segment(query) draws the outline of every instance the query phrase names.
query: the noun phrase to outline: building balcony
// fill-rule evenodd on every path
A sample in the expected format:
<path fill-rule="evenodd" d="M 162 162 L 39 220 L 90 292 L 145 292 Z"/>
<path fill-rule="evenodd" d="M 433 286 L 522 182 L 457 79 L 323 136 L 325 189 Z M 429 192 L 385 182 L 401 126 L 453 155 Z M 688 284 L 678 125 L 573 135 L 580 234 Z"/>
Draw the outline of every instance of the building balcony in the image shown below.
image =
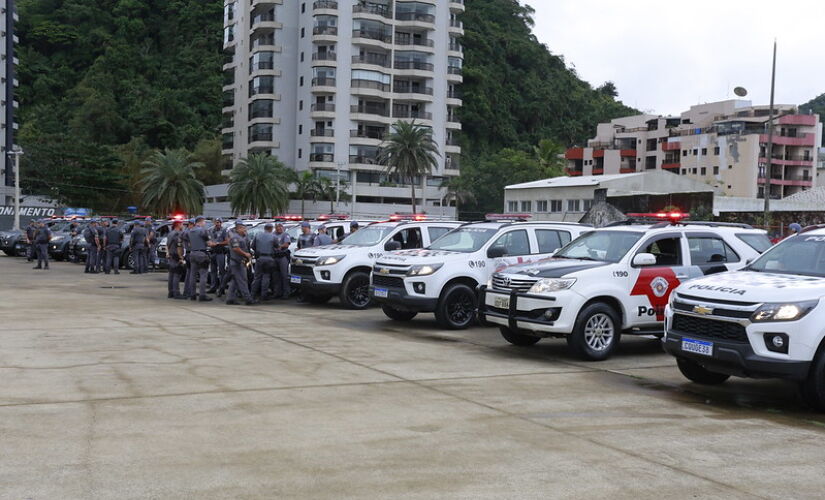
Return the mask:
<path fill-rule="evenodd" d="M 633 157 L 635 158 L 637 154 L 637 150 L 633 149 L 623 149 L 621 150 L 620 151 L 620 156 L 623 157 Z"/>
<path fill-rule="evenodd" d="M 377 107 L 358 105 L 351 105 L 351 113 L 366 114 L 374 115 L 384 117 L 389 117 L 389 112 L 387 108 Z"/>
<path fill-rule="evenodd" d="M 354 138 L 363 139 L 370 139 L 374 140 L 383 141 L 386 134 L 386 130 L 350 130 L 350 137 L 356 139 Z"/>
<path fill-rule="evenodd" d="M 662 169 L 667 170 L 677 169 L 681 168 L 681 163 L 679 162 L 670 162 L 668 163 L 663 163 L 661 167 Z"/>
<path fill-rule="evenodd" d="M 432 120 L 432 113 L 428 112 L 398 109 L 395 109 L 392 114 L 393 118 L 409 119 Z"/>
<path fill-rule="evenodd" d="M 805 134 L 800 134 L 795 137 L 785 136 L 774 134 L 773 137 L 773 145 L 799 146 L 815 147 L 816 138 L 814 134 L 809 133 Z M 760 143 L 768 144 L 768 134 L 760 134 Z"/>
<path fill-rule="evenodd" d="M 780 117 L 777 121 L 779 125 L 806 126 L 815 127 L 817 123 L 817 117 L 814 115 L 803 115 L 797 114 L 795 115 L 788 115 Z"/>
<path fill-rule="evenodd" d="M 334 26 L 317 26 L 313 28 L 313 35 L 324 36 L 338 36 L 338 28 Z"/>
<path fill-rule="evenodd" d="M 325 53 L 316 53 L 312 54 L 312 61 L 316 62 L 328 61 L 326 62 L 333 61 L 337 61 L 337 54 L 333 52 L 327 52 Z"/>
<path fill-rule="evenodd" d="M 316 10 L 321 9 L 338 10 L 338 2 L 335 0 L 316 0 L 313 4 L 313 9 Z"/>
<path fill-rule="evenodd" d="M 310 136 L 316 138 L 334 138 L 335 134 L 333 129 L 325 128 L 327 129 L 310 129 Z"/>
<path fill-rule="evenodd" d="M 368 165 L 380 165 L 377 157 L 372 156 L 356 155 L 349 155 L 349 164 Z"/>
<path fill-rule="evenodd" d="M 402 46 L 424 47 L 429 48 L 434 48 L 434 41 L 429 39 L 420 39 L 400 37 L 396 37 L 395 45 Z"/>
<path fill-rule="evenodd" d="M 564 157 L 568 160 L 582 160 L 583 158 L 584 148 L 578 147 L 573 147 L 575 148 L 569 148 L 566 152 Z"/>
<path fill-rule="evenodd" d="M 784 156 L 786 157 L 772 158 L 771 160 L 771 164 L 776 165 L 795 166 L 810 167 L 814 167 L 814 160 L 811 158 L 806 158 L 803 156 Z M 767 159 L 763 157 L 759 157 L 759 164 L 767 164 Z"/>
<path fill-rule="evenodd" d="M 573 177 L 578 176 L 582 176 L 584 173 L 580 170 L 575 170 L 570 168 L 566 168 L 565 171 L 566 175 Z"/>
<path fill-rule="evenodd" d="M 248 141 L 250 144 L 255 143 L 269 143 L 273 142 L 273 135 L 270 131 L 270 133 L 257 133 L 253 134 L 248 137 Z"/>
<path fill-rule="evenodd" d="M 398 13 L 395 18 L 397 21 L 406 22 L 413 22 L 429 24 L 434 24 L 436 19 L 435 15 L 423 13 L 411 12 L 407 12 L 403 13 Z"/>
<path fill-rule="evenodd" d="M 600 175 L 604 174 L 604 168 L 593 168 L 592 171 L 592 175 Z"/>
<path fill-rule="evenodd" d="M 377 66 L 384 68 L 390 68 L 390 58 L 386 55 L 380 54 L 367 54 L 365 55 L 358 55 L 352 57 L 352 64 L 363 64 Z"/>
<path fill-rule="evenodd" d="M 813 179 L 809 177 L 810 178 L 798 177 L 793 177 L 791 178 L 778 179 L 772 178 L 770 180 L 770 185 L 790 186 L 811 187 L 813 186 Z M 758 180 L 758 184 L 764 185 L 765 181 L 764 177 L 760 177 Z"/>
<path fill-rule="evenodd" d="M 662 151 L 674 151 L 681 150 L 681 142 L 675 141 L 676 142 L 670 141 L 672 142 L 662 142 L 661 144 L 662 148 L 661 146 Z"/>
<path fill-rule="evenodd" d="M 636 173 L 636 169 L 634 168 L 620 168 L 620 172 L 621 174 Z"/>
<path fill-rule="evenodd" d="M 392 19 L 392 9 L 386 6 L 376 5 L 353 5 L 353 11 L 354 17 L 376 16 L 388 19 Z"/>
<path fill-rule="evenodd" d="M 334 154 L 330 153 L 311 153 L 309 156 L 309 162 L 331 163 L 335 161 Z"/>
<path fill-rule="evenodd" d="M 592 153 L 592 157 L 595 158 L 604 158 L 605 151 L 603 150 L 605 149 L 594 149 Z"/>
<path fill-rule="evenodd" d="M 367 90 L 366 94 L 371 95 L 389 92 L 391 88 L 390 84 L 387 84 L 371 80 L 355 79 L 351 81 L 351 88 L 353 93 L 364 93 L 359 91 Z"/>
<path fill-rule="evenodd" d="M 434 64 L 421 61 L 408 61 L 394 60 L 394 68 L 398 70 L 415 70 L 431 72 L 434 71 Z"/>
<path fill-rule="evenodd" d="M 261 95 L 275 95 L 274 86 L 259 86 L 255 87 L 249 87 L 249 97 Z"/>
<path fill-rule="evenodd" d="M 353 43 L 356 43 L 355 39 L 359 39 L 379 42 L 384 44 L 388 44 L 392 43 L 392 34 L 386 32 L 375 30 L 356 29 L 352 31 Z"/>
<path fill-rule="evenodd" d="M 433 88 L 429 87 L 412 86 L 408 85 L 402 85 L 396 84 L 393 88 L 393 93 L 400 94 L 415 94 L 427 96 L 432 96 L 434 92 Z"/>
<path fill-rule="evenodd" d="M 327 77 L 319 77 L 317 78 L 313 78 L 311 82 L 313 92 L 319 92 L 330 93 L 336 91 L 336 79 Z"/>
<path fill-rule="evenodd" d="M 465 11 L 465 9 L 464 0 L 449 0 L 449 7 L 452 13 L 453 12 L 460 13 Z"/>

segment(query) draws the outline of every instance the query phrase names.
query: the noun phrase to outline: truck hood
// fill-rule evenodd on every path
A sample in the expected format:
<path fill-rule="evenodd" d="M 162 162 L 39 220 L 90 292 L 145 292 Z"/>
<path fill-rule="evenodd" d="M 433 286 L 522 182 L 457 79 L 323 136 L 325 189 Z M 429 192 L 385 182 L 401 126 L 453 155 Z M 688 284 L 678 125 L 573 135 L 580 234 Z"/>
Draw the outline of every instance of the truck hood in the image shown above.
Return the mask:
<path fill-rule="evenodd" d="M 405 265 L 430 264 L 469 259 L 471 254 L 459 252 L 421 249 L 414 249 L 412 250 L 401 250 L 384 253 L 379 260 L 388 264 Z"/>
<path fill-rule="evenodd" d="M 538 278 L 560 278 L 578 272 L 605 266 L 612 264 L 608 262 L 586 260 L 549 258 L 534 262 L 514 265 L 508 267 L 498 272 L 505 274 L 513 274 L 526 275 Z"/>
<path fill-rule="evenodd" d="M 737 271 L 717 274 L 702 278 L 688 281 L 677 288 L 677 293 L 712 300 L 723 300 L 739 302 L 759 303 L 772 302 L 789 302 L 818 299 L 825 295 L 825 278 L 749 271 Z"/>
<path fill-rule="evenodd" d="M 333 244 L 334 245 L 329 245 L 302 249 L 295 252 L 293 256 L 296 258 L 316 258 L 324 256 L 331 256 L 345 254 L 357 250 L 365 250 L 371 248 L 362 246 Z"/>

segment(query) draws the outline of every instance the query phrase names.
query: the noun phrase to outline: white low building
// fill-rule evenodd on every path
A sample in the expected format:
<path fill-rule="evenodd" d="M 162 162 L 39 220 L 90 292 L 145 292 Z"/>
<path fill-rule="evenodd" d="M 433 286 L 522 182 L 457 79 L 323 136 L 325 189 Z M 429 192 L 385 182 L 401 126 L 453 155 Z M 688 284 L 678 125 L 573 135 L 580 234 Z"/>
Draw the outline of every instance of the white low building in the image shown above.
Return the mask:
<path fill-rule="evenodd" d="M 571 177 L 559 177 L 508 186 L 505 189 L 504 211 L 508 213 L 530 214 L 533 220 L 566 221 L 579 221 L 593 204 L 594 192 L 599 189 L 607 189 L 607 197 L 641 195 L 664 195 L 682 193 L 718 193 L 717 189 L 704 182 L 658 170 L 638 173 Z"/>

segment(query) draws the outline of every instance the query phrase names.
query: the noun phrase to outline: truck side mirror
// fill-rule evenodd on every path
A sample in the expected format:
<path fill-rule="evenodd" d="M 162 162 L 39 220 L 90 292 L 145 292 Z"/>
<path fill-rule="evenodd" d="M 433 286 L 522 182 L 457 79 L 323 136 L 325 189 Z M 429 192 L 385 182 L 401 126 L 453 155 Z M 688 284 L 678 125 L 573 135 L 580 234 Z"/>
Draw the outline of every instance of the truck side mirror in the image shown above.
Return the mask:
<path fill-rule="evenodd" d="M 487 258 L 498 258 L 502 257 L 506 255 L 506 248 L 502 246 L 493 246 L 488 249 L 487 254 Z"/>
<path fill-rule="evenodd" d="M 655 255 L 648 253 L 639 253 L 633 258 L 632 265 L 635 267 L 643 267 L 652 266 L 656 265 L 657 261 Z"/>

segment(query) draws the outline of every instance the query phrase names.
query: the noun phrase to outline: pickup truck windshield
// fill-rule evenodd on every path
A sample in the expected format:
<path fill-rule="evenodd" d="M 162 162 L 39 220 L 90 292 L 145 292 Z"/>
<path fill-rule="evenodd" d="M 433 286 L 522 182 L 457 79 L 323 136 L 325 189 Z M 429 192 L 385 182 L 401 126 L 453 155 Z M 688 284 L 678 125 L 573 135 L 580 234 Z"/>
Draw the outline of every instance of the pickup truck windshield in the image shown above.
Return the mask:
<path fill-rule="evenodd" d="M 804 275 L 802 276 L 825 277 L 825 235 L 808 235 L 802 234 L 787 239 L 769 250 L 749 266 L 747 270 L 770 273 Z"/>
<path fill-rule="evenodd" d="M 344 245 L 367 246 L 373 246 L 379 244 L 395 227 L 374 225 L 353 232 L 340 243 Z"/>
<path fill-rule="evenodd" d="M 560 258 L 594 260 L 614 263 L 619 262 L 630 249 L 640 240 L 644 233 L 627 231 L 594 231 L 585 234 L 574 240 L 556 253 L 553 257 Z"/>
<path fill-rule="evenodd" d="M 429 249 L 433 250 L 458 252 L 465 253 L 473 253 L 480 249 L 498 232 L 497 229 L 487 228 L 462 227 L 454 230 L 441 237 L 437 241 L 430 245 Z"/>

